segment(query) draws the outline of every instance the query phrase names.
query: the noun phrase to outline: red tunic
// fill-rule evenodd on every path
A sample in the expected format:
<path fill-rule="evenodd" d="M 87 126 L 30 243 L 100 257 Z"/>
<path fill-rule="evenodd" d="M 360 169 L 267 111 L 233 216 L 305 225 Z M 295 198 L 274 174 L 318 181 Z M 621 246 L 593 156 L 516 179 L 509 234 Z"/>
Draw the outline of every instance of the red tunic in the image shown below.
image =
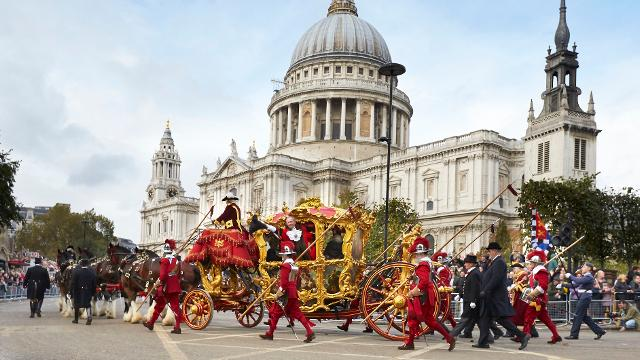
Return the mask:
<path fill-rule="evenodd" d="M 231 203 L 226 206 L 223 212 L 215 221 L 221 224 L 227 229 L 236 229 L 242 231 L 243 229 L 241 225 L 241 211 L 239 207 L 235 203 Z"/>
<path fill-rule="evenodd" d="M 162 284 L 163 288 L 163 292 L 167 294 L 177 293 L 181 293 L 180 278 L 180 269 L 178 260 L 174 256 L 169 258 L 161 258 L 160 263 L 159 279 Z"/>
<path fill-rule="evenodd" d="M 280 290 L 286 294 L 288 299 L 298 299 L 297 284 L 297 278 L 290 280 L 290 275 L 292 268 L 296 264 L 291 260 L 285 260 L 280 266 L 280 270 L 279 274 L 280 278 Z"/>
<path fill-rule="evenodd" d="M 451 285 L 452 274 L 449 268 L 443 265 L 444 266 L 439 267 L 437 271 L 438 277 L 438 286 L 441 287 L 450 287 Z"/>
<path fill-rule="evenodd" d="M 532 274 L 529 278 L 529 286 L 533 289 L 537 288 L 543 292 L 538 297 L 534 300 L 539 303 L 548 303 L 548 297 L 547 292 L 549 281 L 549 275 L 547 269 L 540 265 L 533 269 Z"/>
<path fill-rule="evenodd" d="M 435 304 L 435 294 L 433 290 L 435 290 L 435 284 L 432 282 L 431 275 L 430 263 L 426 261 L 421 261 L 416 268 L 415 273 L 418 278 L 418 282 L 417 286 L 422 294 L 427 294 L 427 302 L 421 305 L 424 308 L 428 306 L 432 309 Z"/>

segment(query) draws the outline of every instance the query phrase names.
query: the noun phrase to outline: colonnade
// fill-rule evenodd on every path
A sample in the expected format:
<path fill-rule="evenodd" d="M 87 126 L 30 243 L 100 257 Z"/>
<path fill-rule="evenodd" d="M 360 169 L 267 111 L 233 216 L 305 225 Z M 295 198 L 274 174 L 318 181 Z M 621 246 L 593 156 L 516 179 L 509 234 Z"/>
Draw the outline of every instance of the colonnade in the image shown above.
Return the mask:
<path fill-rule="evenodd" d="M 270 142 L 272 147 L 276 148 L 294 143 L 323 140 L 349 140 L 375 142 L 381 137 L 387 137 L 388 119 L 388 104 L 370 100 L 343 97 L 337 98 L 316 99 L 290 103 L 274 110 L 271 115 L 271 135 Z M 391 136 L 393 146 L 403 148 L 408 147 L 409 131 L 409 115 L 401 109 L 394 106 L 392 112 Z"/>

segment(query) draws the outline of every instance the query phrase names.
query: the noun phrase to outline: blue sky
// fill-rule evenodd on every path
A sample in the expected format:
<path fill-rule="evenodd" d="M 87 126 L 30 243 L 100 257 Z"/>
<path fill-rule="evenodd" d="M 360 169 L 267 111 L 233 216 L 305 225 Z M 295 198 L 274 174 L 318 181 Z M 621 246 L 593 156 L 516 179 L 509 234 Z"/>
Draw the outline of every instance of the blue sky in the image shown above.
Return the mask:
<path fill-rule="evenodd" d="M 174 138 L 182 159 L 182 180 L 188 195 L 198 196 L 197 182 L 203 165 L 213 168 L 217 158 L 227 157 L 231 138 L 235 138 L 242 157 L 254 139 L 261 157 L 268 147 L 268 119 L 266 111 L 273 88 L 270 80 L 283 78 L 298 38 L 313 24 L 325 16 L 330 0 L 235 1 L 4 1 L 0 15 L 0 147 L 14 149 L 14 158 L 22 160 L 15 191 L 19 201 L 28 206 L 70 202 L 75 211 L 93 208 L 115 220 L 117 235 L 139 239 L 140 208 L 151 173 L 150 159 L 158 144 L 167 118 L 171 119 Z M 546 48 L 551 45 L 558 19 L 559 0 L 439 1 L 431 0 L 356 0 L 360 17 L 374 25 L 385 38 L 394 60 L 408 67 L 398 86 L 409 95 L 415 111 L 411 126 L 411 144 L 416 145 L 480 129 L 492 129 L 515 139 L 524 136 L 529 99 L 533 99 L 536 112 L 540 111 Z M 577 80 L 583 92 L 580 102 L 585 109 L 589 91 L 594 90 L 598 126 L 603 130 L 598 139 L 599 186 L 604 187 L 640 186 L 639 151 L 635 143 L 640 95 L 640 28 L 637 24 L 640 1 L 567 0 L 571 41 L 577 41 L 580 65 Z"/>

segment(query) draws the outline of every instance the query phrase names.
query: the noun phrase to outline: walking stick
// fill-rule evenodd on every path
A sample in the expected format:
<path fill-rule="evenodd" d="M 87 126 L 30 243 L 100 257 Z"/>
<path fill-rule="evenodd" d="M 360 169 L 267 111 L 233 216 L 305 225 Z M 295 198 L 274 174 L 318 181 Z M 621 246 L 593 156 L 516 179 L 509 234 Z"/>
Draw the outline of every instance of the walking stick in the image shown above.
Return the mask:
<path fill-rule="evenodd" d="M 318 239 L 323 238 L 326 233 L 345 215 L 351 212 L 351 208 L 358 202 L 354 201 L 350 205 L 346 211 L 332 222 L 320 235 L 321 236 L 316 236 L 315 240 L 300 254 L 296 257 L 300 258 L 304 255 L 317 243 Z M 278 279 L 274 279 L 263 291 L 247 308 L 240 316 L 241 317 L 245 316 L 248 311 L 259 301 L 266 295 L 272 286 L 276 283 Z"/>
<path fill-rule="evenodd" d="M 579 242 L 585 238 L 585 235 L 584 235 L 578 239 L 572 244 L 566 248 L 562 251 L 557 254 L 551 259 L 546 262 L 545 262 L 543 266 L 545 266 L 566 252 Z"/>
<path fill-rule="evenodd" d="M 456 258 L 464 252 L 467 248 L 488 231 L 494 226 L 501 221 L 498 218 L 495 222 L 490 225 L 481 233 L 475 238 L 467 245 L 461 250 L 457 253 L 451 258 Z"/>
<path fill-rule="evenodd" d="M 461 233 L 481 214 L 492 204 L 502 196 L 507 190 L 511 192 L 514 196 L 518 195 L 517 191 L 513 188 L 512 184 L 508 184 L 495 198 L 488 203 L 479 211 L 461 228 L 444 244 L 438 249 L 435 253 L 439 252 Z"/>

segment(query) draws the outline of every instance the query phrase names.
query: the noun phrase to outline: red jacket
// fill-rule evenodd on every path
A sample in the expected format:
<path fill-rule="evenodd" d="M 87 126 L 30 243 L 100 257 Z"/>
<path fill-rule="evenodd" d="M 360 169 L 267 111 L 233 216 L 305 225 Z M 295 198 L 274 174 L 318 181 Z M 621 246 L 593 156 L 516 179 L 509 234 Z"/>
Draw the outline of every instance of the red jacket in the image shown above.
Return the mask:
<path fill-rule="evenodd" d="M 446 287 L 450 287 L 451 285 L 452 274 L 449 268 L 448 267 L 443 265 L 437 269 L 438 279 L 438 286 Z"/>
<path fill-rule="evenodd" d="M 298 229 L 302 231 L 301 240 L 304 241 L 304 248 L 307 249 L 314 241 L 314 234 L 308 231 L 305 226 L 302 226 Z M 316 248 L 315 244 L 306 252 L 305 256 L 308 256 L 312 260 L 316 260 Z M 281 237 L 282 241 L 290 241 L 297 245 L 298 242 L 294 241 L 295 240 L 289 238 L 287 234 L 288 228 L 282 228 L 282 235 Z M 303 252 L 297 251 L 297 255 L 299 255 Z"/>
<path fill-rule="evenodd" d="M 286 294 L 289 299 L 298 299 L 297 284 L 297 273 L 294 279 L 289 280 L 290 276 L 293 267 L 298 268 L 292 260 L 286 259 L 280 266 L 280 270 L 279 274 L 280 280 L 280 290 Z"/>
<path fill-rule="evenodd" d="M 243 229 L 241 225 L 241 211 L 239 207 L 235 203 L 231 203 L 226 206 L 223 212 L 215 221 L 221 224 L 227 229 L 236 229 L 242 231 Z"/>
<path fill-rule="evenodd" d="M 529 276 L 529 286 L 533 289 L 538 288 L 543 293 L 536 298 L 536 302 L 548 303 L 548 297 L 547 292 L 549 281 L 549 274 L 547 270 L 541 265 L 535 267 L 532 272 L 532 276 Z"/>
<path fill-rule="evenodd" d="M 417 276 L 418 280 L 417 286 L 422 294 L 427 294 L 427 300 L 422 306 L 428 305 L 433 306 L 435 303 L 435 295 L 434 291 L 435 286 L 431 278 L 431 266 L 429 262 L 425 261 L 421 261 L 418 265 L 415 271 L 415 275 Z"/>
<path fill-rule="evenodd" d="M 161 283 L 163 288 L 163 292 L 167 294 L 177 293 L 181 293 L 180 278 L 180 265 L 178 261 L 174 256 L 170 258 L 162 258 L 160 261 L 160 266 L 159 279 Z"/>

